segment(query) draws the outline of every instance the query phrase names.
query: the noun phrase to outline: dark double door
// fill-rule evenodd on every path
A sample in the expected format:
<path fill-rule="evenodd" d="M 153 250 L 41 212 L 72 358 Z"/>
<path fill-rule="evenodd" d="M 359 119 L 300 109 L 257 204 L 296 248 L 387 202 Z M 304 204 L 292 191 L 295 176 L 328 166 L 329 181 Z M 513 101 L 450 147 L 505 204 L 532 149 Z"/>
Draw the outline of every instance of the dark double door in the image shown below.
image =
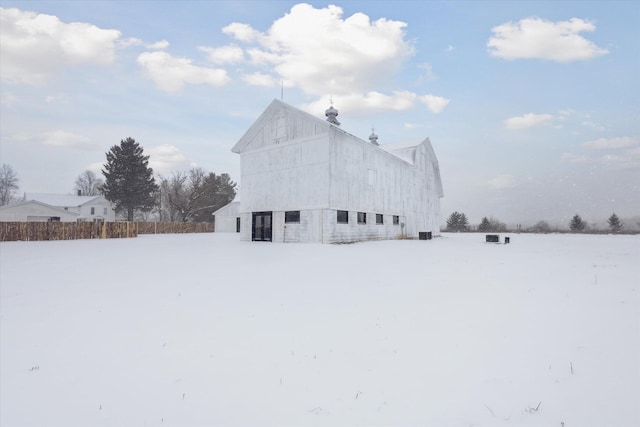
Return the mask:
<path fill-rule="evenodd" d="M 252 212 L 252 241 L 272 241 L 272 212 Z"/>

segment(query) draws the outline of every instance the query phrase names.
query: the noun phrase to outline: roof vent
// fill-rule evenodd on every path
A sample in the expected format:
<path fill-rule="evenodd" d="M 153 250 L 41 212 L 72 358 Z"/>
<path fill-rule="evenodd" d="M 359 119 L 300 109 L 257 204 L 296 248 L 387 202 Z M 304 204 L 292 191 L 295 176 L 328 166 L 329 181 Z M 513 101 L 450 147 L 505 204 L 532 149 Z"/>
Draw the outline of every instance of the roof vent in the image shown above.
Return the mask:
<path fill-rule="evenodd" d="M 331 123 L 339 127 L 341 123 L 337 120 L 338 112 L 338 110 L 333 107 L 333 103 L 331 100 L 331 104 L 330 107 L 326 110 L 325 111 L 325 115 L 327 118 L 326 120 L 330 123 Z"/>
<path fill-rule="evenodd" d="M 375 134 L 373 127 L 372 130 L 372 132 L 369 138 L 370 143 L 376 146 L 379 146 L 378 140 L 378 136 L 379 135 Z"/>

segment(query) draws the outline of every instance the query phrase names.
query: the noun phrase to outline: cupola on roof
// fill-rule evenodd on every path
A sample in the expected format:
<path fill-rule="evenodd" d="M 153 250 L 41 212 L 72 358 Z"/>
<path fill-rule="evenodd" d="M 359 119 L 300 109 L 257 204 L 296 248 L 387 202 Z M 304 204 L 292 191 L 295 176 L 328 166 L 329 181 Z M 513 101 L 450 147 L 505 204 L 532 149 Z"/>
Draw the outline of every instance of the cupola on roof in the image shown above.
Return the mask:
<path fill-rule="evenodd" d="M 330 123 L 331 123 L 339 127 L 341 123 L 337 120 L 338 113 L 337 109 L 333 107 L 332 101 L 330 107 L 326 110 L 325 111 L 325 115 L 327 118 L 326 120 Z"/>

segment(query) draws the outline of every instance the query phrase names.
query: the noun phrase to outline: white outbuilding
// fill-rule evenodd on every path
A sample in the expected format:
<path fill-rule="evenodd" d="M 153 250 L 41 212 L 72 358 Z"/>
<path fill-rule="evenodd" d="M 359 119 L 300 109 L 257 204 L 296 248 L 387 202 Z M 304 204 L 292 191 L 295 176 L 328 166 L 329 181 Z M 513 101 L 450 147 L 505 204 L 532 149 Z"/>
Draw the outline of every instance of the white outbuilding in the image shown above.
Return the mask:
<path fill-rule="evenodd" d="M 240 215 L 239 217 L 240 203 L 237 199 L 230 203 L 213 212 L 214 228 L 214 232 L 240 232 L 241 228 Z"/>
<path fill-rule="evenodd" d="M 242 195 L 239 207 L 241 239 L 257 241 L 337 243 L 382 239 L 415 238 L 429 238 L 440 234 L 440 199 L 443 195 L 438 161 L 428 138 L 414 143 L 378 145 L 377 136 L 372 133 L 368 142 L 342 130 L 337 119 L 338 112 L 333 106 L 326 110 L 327 120 L 320 119 L 278 100 L 274 100 L 231 150 L 240 155 Z"/>
<path fill-rule="evenodd" d="M 26 193 L 22 201 L 14 205 L 4 206 L 0 209 L 0 221 L 35 222 L 80 222 L 84 221 L 99 222 L 114 222 L 116 215 L 112 205 L 102 196 L 89 196 L 62 194 L 36 193 Z"/>

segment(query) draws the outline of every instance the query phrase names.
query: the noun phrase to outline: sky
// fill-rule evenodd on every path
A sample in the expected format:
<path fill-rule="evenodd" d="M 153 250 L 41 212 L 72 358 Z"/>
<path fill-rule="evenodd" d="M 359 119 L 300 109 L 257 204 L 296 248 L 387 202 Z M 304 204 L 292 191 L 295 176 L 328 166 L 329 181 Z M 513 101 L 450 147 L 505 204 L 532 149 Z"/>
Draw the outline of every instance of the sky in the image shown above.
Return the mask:
<path fill-rule="evenodd" d="M 441 200 L 443 219 L 454 211 L 465 213 L 473 225 L 486 216 L 511 224 L 531 225 L 541 220 L 564 226 L 577 213 L 588 223 L 603 223 L 614 212 L 624 220 L 640 221 L 640 1 L 529 1 L 360 1 L 299 3 L 288 1 L 1 1 L 0 50 L 0 163 L 10 165 L 18 173 L 20 192 L 72 193 L 75 179 L 86 169 L 99 173 L 110 147 L 131 136 L 143 147 L 158 177 L 197 167 L 216 173 L 228 173 L 240 186 L 240 156 L 229 151 L 274 98 L 321 117 L 332 101 L 344 130 L 366 140 L 374 128 L 381 144 L 429 138 L 439 159 L 445 197 Z"/>

